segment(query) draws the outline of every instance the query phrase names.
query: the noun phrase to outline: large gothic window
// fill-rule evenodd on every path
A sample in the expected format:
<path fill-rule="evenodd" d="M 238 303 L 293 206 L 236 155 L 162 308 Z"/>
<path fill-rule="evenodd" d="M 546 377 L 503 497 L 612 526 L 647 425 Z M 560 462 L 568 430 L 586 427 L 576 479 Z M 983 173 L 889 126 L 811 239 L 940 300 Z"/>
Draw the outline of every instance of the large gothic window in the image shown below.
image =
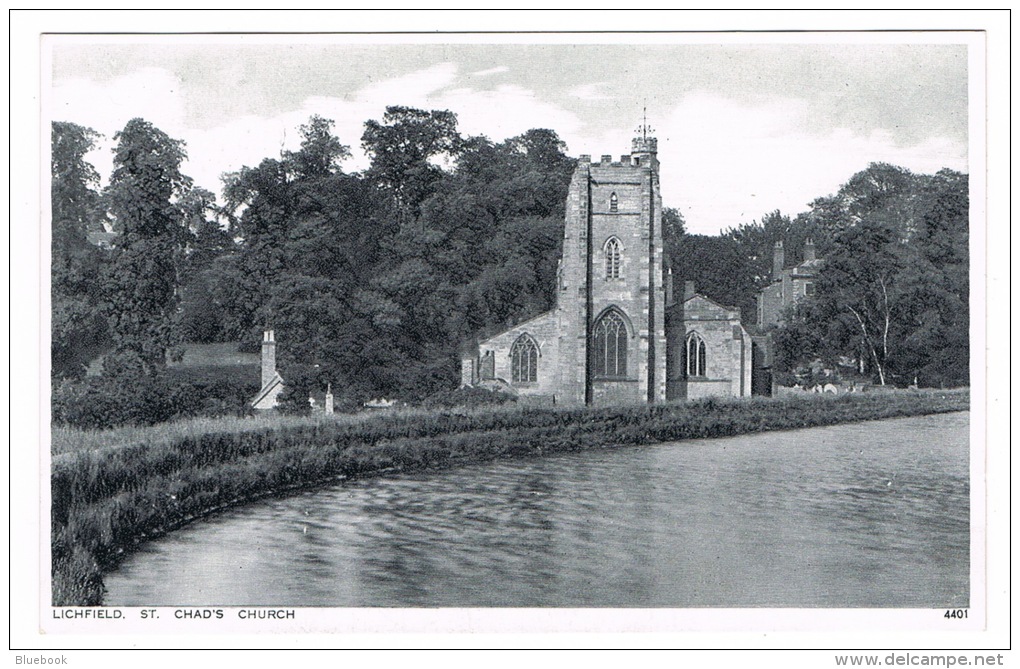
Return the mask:
<path fill-rule="evenodd" d="M 707 376 L 706 371 L 706 357 L 705 342 L 698 333 L 693 333 L 687 337 L 686 348 L 686 369 L 688 377 L 702 377 Z"/>
<path fill-rule="evenodd" d="M 622 276 L 622 266 L 621 245 L 619 241 L 616 237 L 611 237 L 606 242 L 604 246 L 606 279 L 619 278 Z"/>
<path fill-rule="evenodd" d="M 596 377 L 625 377 L 627 373 L 627 349 L 628 337 L 626 324 L 620 314 L 614 311 L 609 311 L 595 324 L 593 342 L 594 372 Z"/>
<path fill-rule="evenodd" d="M 527 334 L 523 334 L 516 340 L 511 349 L 511 374 L 513 383 L 520 383 L 537 382 L 538 347 L 534 339 Z"/>

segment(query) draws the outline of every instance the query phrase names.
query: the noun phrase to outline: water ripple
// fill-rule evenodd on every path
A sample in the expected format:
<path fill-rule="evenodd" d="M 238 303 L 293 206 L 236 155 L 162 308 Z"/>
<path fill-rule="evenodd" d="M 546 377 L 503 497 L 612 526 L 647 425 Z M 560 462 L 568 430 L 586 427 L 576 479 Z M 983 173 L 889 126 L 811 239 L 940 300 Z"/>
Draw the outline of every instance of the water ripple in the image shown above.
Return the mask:
<path fill-rule="evenodd" d="M 968 605 L 969 545 L 968 413 L 961 413 L 821 428 L 490 463 L 441 472 L 359 481 L 239 508 L 181 530 L 129 557 L 107 580 L 109 605 L 457 606 L 770 607 L 963 607 Z"/>

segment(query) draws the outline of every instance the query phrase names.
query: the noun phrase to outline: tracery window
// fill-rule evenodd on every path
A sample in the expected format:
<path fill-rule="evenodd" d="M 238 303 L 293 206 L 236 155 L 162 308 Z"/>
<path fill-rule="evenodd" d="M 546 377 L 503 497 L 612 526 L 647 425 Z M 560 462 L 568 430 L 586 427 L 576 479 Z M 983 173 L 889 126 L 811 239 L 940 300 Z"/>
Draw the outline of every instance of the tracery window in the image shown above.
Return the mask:
<path fill-rule="evenodd" d="M 606 242 L 604 246 L 606 279 L 622 277 L 622 264 L 621 245 L 619 241 L 616 237 L 611 237 Z"/>
<path fill-rule="evenodd" d="M 511 347 L 511 372 L 512 382 L 519 383 L 537 382 L 537 366 L 539 350 L 535 341 L 530 335 L 522 334 Z"/>
<path fill-rule="evenodd" d="M 594 371 L 596 377 L 625 377 L 627 373 L 627 353 L 628 335 L 626 325 L 621 315 L 615 311 L 609 311 L 596 322 L 594 329 L 593 343 Z"/>
<path fill-rule="evenodd" d="M 688 377 L 702 377 L 707 376 L 706 371 L 706 354 L 705 343 L 701 336 L 696 333 L 692 333 L 687 337 L 686 348 L 686 369 Z"/>

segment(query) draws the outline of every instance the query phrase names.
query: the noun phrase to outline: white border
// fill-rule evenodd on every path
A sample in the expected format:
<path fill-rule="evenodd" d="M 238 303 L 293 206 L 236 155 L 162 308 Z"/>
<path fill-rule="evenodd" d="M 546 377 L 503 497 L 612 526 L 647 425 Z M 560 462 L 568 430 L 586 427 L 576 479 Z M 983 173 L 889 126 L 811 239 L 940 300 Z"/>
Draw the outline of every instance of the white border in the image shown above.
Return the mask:
<path fill-rule="evenodd" d="M 501 627 L 498 618 L 508 614 L 522 616 L 512 646 L 747 648 L 1000 648 L 1008 645 L 1008 441 L 1004 439 L 1009 395 L 999 368 L 988 375 L 988 450 L 973 449 L 972 472 L 986 472 L 986 487 L 972 486 L 974 516 L 988 502 L 987 601 L 978 607 L 979 590 L 972 587 L 973 606 L 988 611 L 987 630 L 945 635 L 941 625 L 922 633 L 908 631 L 919 611 L 809 611 L 809 616 L 832 623 L 827 634 L 804 636 L 782 610 L 696 610 L 694 624 L 677 617 L 683 612 L 586 610 L 464 610 L 460 625 L 437 624 L 435 611 L 358 610 L 343 639 L 300 636 L 302 646 L 506 647 L 509 637 L 490 637 L 486 632 Z M 41 563 L 36 541 L 48 509 L 41 495 L 47 469 L 34 455 L 40 426 L 49 423 L 38 407 L 47 393 L 44 349 L 40 344 L 40 299 L 48 292 L 40 262 L 41 245 L 35 223 L 44 200 L 32 175 L 45 174 L 48 161 L 38 149 L 42 126 L 39 115 L 39 34 L 44 31 L 121 30 L 275 30 L 341 26 L 349 30 L 427 30 L 449 26 L 464 14 L 426 13 L 241 13 L 87 12 L 15 13 L 11 17 L 11 52 L 19 62 L 36 66 L 12 68 L 12 164 L 19 166 L 12 174 L 11 205 L 12 275 L 20 278 L 11 311 L 20 315 L 11 372 L 19 392 L 10 409 L 20 419 L 12 425 L 12 498 L 23 499 L 11 529 L 11 575 L 36 574 Z M 745 29 L 940 29 L 981 28 L 988 33 L 988 163 L 988 221 L 1008 221 L 1008 156 L 999 149 L 1008 130 L 1005 112 L 1008 15 L 979 12 L 749 12 L 593 13 L 470 14 L 463 25 L 469 28 L 539 30 L 565 26 L 575 29 Z M 37 623 L 49 609 L 38 606 L 42 582 L 12 577 L 12 648 L 171 647 L 294 647 L 293 629 L 275 628 L 276 635 L 190 638 L 168 643 L 167 637 L 92 635 L 88 625 L 77 628 L 83 634 L 39 635 Z M 987 278 L 977 262 L 972 270 L 972 303 L 1008 304 L 1007 226 L 990 225 L 987 239 L 972 225 L 971 254 L 986 248 Z M 1004 330 L 1001 310 L 990 310 L 986 331 L 975 309 L 972 316 L 973 375 L 973 437 L 983 439 L 981 413 L 984 364 L 978 365 L 985 331 L 993 360 L 1003 359 Z M 983 202 L 979 185 L 985 163 L 980 83 L 972 77 L 970 165 L 973 208 Z M 481 632 L 467 636 L 363 636 L 368 630 L 449 633 L 468 629 Z M 746 633 L 704 634 L 723 618 L 748 624 Z M 701 631 L 636 637 L 605 633 L 638 629 Z M 324 618 L 312 627 L 323 631 L 345 626 Z M 716 42 L 742 38 L 729 33 L 724 36 L 699 36 Z M 569 633 L 554 637 L 536 632 L 551 628 Z M 975 518 L 973 540 L 985 529 Z M 499 41 L 497 36 L 482 36 L 478 41 Z M 437 41 L 452 41 L 447 36 L 429 36 Z M 304 609 L 317 620 L 321 612 Z M 981 570 L 976 558 L 971 569 Z"/>

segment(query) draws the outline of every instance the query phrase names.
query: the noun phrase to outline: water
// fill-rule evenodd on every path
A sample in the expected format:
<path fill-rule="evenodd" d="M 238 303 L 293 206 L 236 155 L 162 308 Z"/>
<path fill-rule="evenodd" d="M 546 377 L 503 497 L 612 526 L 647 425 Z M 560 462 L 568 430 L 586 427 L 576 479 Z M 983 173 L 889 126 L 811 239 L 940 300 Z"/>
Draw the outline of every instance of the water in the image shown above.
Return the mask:
<path fill-rule="evenodd" d="M 352 482 L 249 505 L 195 523 L 142 548 L 107 577 L 107 605 L 486 607 L 841 607 L 952 608 L 969 606 L 969 545 L 968 413 L 958 413 L 876 422 L 482 464 L 449 471 Z"/>

